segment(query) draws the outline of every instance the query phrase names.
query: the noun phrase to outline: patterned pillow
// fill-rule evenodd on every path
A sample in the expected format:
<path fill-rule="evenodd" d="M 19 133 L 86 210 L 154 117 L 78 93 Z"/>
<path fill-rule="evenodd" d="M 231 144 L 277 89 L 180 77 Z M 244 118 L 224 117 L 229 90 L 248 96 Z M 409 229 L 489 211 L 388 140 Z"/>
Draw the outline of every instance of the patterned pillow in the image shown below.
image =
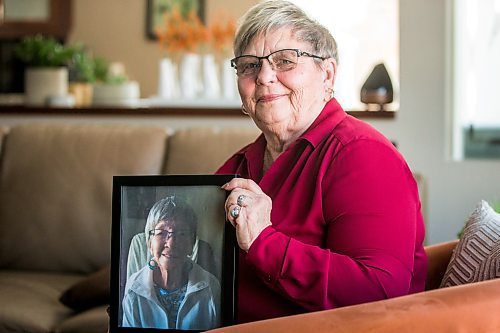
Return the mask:
<path fill-rule="evenodd" d="M 440 287 L 446 287 L 487 280 L 500 277 L 500 215 L 493 210 L 486 201 L 481 201 L 469 218 L 466 224 L 461 238 L 452 256 L 442 281 Z"/>

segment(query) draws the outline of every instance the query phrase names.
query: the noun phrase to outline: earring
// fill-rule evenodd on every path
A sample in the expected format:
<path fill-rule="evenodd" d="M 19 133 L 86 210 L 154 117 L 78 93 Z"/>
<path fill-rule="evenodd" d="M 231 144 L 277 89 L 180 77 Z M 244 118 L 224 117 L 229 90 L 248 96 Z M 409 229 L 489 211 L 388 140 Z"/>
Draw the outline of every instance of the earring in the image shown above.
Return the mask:
<path fill-rule="evenodd" d="M 156 270 L 158 267 L 158 263 L 153 259 L 155 258 L 151 258 L 148 263 L 148 265 L 149 269 L 154 270 Z"/>
<path fill-rule="evenodd" d="M 245 115 L 249 115 L 249 114 L 246 110 L 243 104 L 241 107 L 242 114 L 243 113 Z"/>
<path fill-rule="evenodd" d="M 327 88 L 326 91 L 326 95 L 324 99 L 325 102 L 327 102 L 331 100 L 334 96 L 334 90 L 331 88 Z"/>

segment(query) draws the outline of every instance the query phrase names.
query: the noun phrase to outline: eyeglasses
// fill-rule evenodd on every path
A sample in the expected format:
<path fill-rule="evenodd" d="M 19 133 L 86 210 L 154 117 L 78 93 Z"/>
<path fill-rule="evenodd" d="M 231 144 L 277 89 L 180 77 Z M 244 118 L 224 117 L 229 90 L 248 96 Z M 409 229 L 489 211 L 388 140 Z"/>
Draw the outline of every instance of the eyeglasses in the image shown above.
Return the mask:
<path fill-rule="evenodd" d="M 271 53 L 269 55 L 260 57 L 251 55 L 244 55 L 236 57 L 231 60 L 231 67 L 235 68 L 237 75 L 241 77 L 248 77 L 257 75 L 262 65 L 261 60 L 266 59 L 268 60 L 273 70 L 280 72 L 289 71 L 297 67 L 299 57 L 303 56 L 325 60 L 326 58 L 315 55 L 296 49 L 283 49 Z"/>
<path fill-rule="evenodd" d="M 153 229 L 149 231 L 149 235 L 152 236 L 159 238 L 161 240 L 168 240 L 173 237 L 177 239 L 186 239 L 192 234 L 187 230 L 170 231 L 163 229 Z"/>

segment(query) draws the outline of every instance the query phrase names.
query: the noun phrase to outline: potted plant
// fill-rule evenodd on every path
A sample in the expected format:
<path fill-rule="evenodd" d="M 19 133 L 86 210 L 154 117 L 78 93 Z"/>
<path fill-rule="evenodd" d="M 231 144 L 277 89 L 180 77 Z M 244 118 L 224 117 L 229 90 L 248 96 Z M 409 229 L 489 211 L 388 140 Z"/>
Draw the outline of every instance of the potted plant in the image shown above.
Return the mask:
<path fill-rule="evenodd" d="M 93 85 L 93 95 L 92 104 L 100 106 L 135 106 L 138 104 L 140 96 L 140 90 L 138 82 L 130 80 L 126 75 L 123 64 L 119 63 L 112 63 L 110 64 L 105 60 L 101 58 L 96 58 L 94 62 L 94 68 L 95 82 Z"/>
<path fill-rule="evenodd" d="M 69 67 L 69 93 L 73 95 L 75 99 L 75 106 L 80 107 L 86 107 L 92 105 L 93 85 L 96 80 L 96 60 L 87 53 L 82 45 L 73 46 L 72 58 Z"/>
<path fill-rule="evenodd" d="M 73 50 L 64 46 L 52 37 L 47 37 L 40 35 L 24 37 L 16 47 L 15 54 L 26 64 L 25 77 L 25 105 L 39 106 L 46 104 L 49 97 L 59 97 L 67 95 L 68 87 L 68 71 L 67 66 L 71 59 L 73 54 Z"/>

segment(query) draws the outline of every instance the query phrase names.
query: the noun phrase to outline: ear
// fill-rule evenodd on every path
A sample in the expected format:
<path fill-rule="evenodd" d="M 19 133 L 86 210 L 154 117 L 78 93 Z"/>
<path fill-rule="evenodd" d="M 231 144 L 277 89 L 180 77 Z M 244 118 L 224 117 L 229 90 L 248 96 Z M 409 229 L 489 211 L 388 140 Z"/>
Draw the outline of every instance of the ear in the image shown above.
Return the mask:
<path fill-rule="evenodd" d="M 337 69 L 337 63 L 335 59 L 333 58 L 328 58 L 324 60 L 324 74 L 325 72 L 324 80 L 325 88 L 329 88 L 329 89 L 333 90 L 334 85 L 336 77 Z"/>

